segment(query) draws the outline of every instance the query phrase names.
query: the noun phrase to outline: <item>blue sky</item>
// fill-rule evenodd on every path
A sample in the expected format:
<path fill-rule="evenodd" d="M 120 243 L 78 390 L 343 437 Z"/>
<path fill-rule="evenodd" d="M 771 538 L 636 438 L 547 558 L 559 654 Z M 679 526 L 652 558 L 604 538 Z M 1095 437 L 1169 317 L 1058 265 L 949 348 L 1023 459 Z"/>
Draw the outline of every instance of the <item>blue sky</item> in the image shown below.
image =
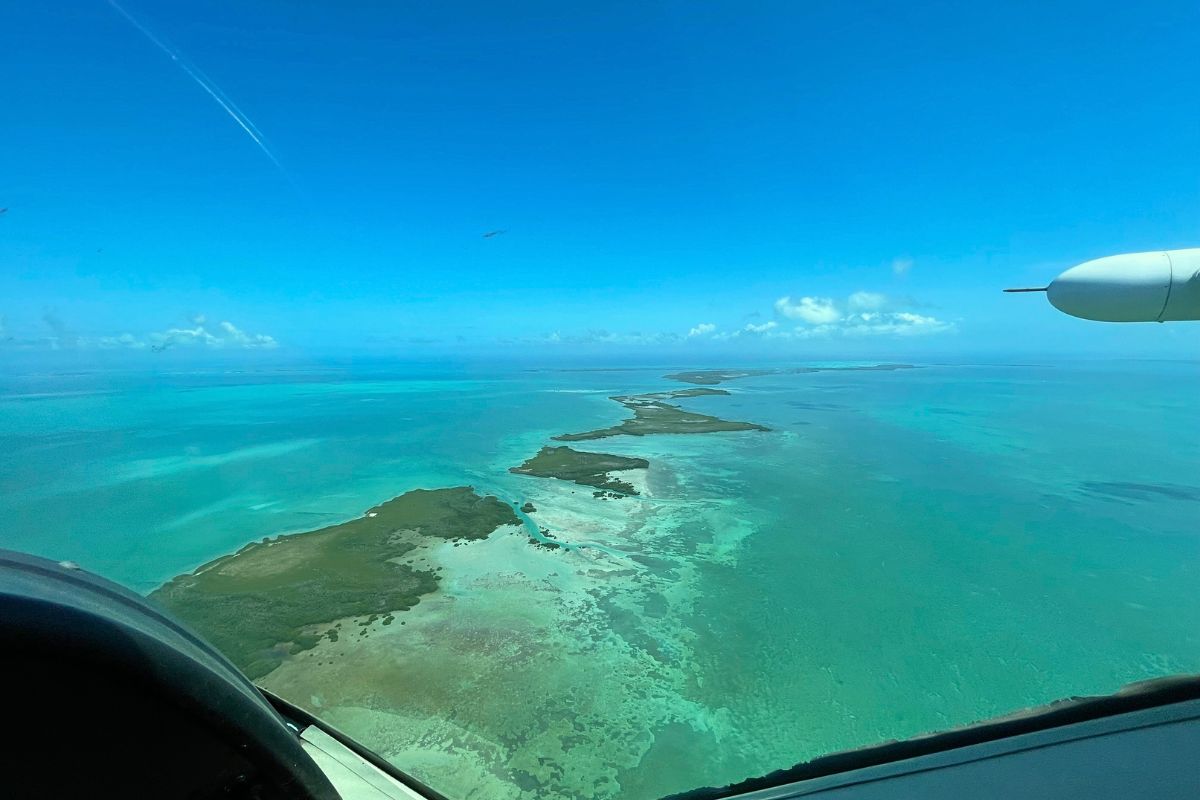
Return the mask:
<path fill-rule="evenodd" d="M 108 2 L 5 3 L 0 11 L 1 104 L 6 114 L 0 133 L 0 352 L 119 351 L 143 359 L 219 351 L 457 355 L 524 352 L 586 357 L 655 354 L 686 361 L 1036 352 L 1200 356 L 1195 325 L 1106 326 L 1063 317 L 1036 296 L 1001 296 L 1004 285 L 1041 285 L 1067 266 L 1099 255 L 1200 244 L 1200 64 L 1194 47 L 1200 9 L 1195 2 L 1122 4 L 1028 3 L 603 2 L 597 3 L 172 2 L 119 0 L 126 11 L 182 60 L 173 60 Z M 251 121 L 267 152 L 183 69 L 186 63 Z"/>

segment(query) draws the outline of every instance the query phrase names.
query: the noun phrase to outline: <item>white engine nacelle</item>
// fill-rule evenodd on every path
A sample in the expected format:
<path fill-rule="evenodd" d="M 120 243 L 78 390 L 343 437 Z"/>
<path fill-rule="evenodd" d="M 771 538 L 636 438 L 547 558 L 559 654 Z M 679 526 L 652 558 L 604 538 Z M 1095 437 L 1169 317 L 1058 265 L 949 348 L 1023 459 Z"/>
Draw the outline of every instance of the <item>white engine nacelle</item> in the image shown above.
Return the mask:
<path fill-rule="evenodd" d="M 1063 272 L 1045 289 L 1051 304 L 1064 313 L 1088 320 L 1119 322 L 1200 320 L 1200 248 L 1109 256 L 1085 262 Z"/>

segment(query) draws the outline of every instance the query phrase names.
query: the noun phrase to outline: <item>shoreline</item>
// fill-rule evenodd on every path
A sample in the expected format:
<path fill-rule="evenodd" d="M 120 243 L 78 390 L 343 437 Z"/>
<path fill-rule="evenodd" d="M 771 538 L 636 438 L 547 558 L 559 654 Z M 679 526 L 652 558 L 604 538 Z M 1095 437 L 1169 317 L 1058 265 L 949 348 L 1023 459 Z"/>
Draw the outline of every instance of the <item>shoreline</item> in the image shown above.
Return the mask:
<path fill-rule="evenodd" d="M 336 642 L 339 634 L 334 621 L 348 617 L 385 616 L 387 625 L 397 612 L 409 610 L 437 589 L 439 568 L 423 557 L 437 540 L 451 541 L 455 545 L 486 538 L 502 526 L 520 524 L 512 509 L 493 496 L 479 496 L 470 486 L 411 491 L 369 509 L 351 522 L 248 544 L 237 552 L 215 560 L 190 573 L 173 578 L 148 595 L 206 635 L 252 679 L 271 672 L 288 657 L 315 647 L 323 637 Z"/>
<path fill-rule="evenodd" d="M 421 536 L 421 544 L 388 561 L 434 577 L 414 601 L 396 609 L 364 609 L 304 628 L 308 646 L 273 650 L 273 660 L 259 666 L 258 682 L 351 733 L 388 759 L 451 796 L 521 800 L 535 796 L 614 796 L 654 749 L 659 731 L 678 730 L 704 751 L 720 752 L 723 742 L 738 738 L 737 721 L 724 709 L 706 704 L 691 618 L 710 570 L 736 570 L 745 541 L 756 529 L 740 517 L 735 500 L 721 496 L 695 497 L 688 474 L 697 454 L 734 452 L 697 443 L 683 447 L 680 459 L 667 436 L 660 447 L 642 445 L 636 433 L 613 449 L 624 455 L 561 448 L 578 459 L 584 482 L 558 468 L 532 473 L 510 467 L 506 474 L 531 478 L 515 483 L 482 473 L 470 483 L 481 488 L 475 499 L 500 503 L 512 520 L 470 538 Z M 321 529 L 257 541 L 199 567 L 195 577 L 223 570 L 283 542 L 320 533 Z M 722 389 L 692 388 L 619 396 L 638 404 L 730 393 Z M 592 490 L 610 480 L 608 468 L 634 491 L 616 499 Z M 416 489 L 392 500 L 438 491 Z M 729 779 L 744 777 L 731 760 Z M 742 437 L 717 436 L 734 447 Z M 371 518 L 370 511 L 343 526 Z"/>
<path fill-rule="evenodd" d="M 226 550 L 213 556 L 184 572 L 173 571 L 156 580 L 142 593 L 149 596 L 177 578 L 203 571 L 222 561 L 239 555 L 252 546 L 281 538 L 306 534 L 329 527 L 346 524 L 359 519 L 366 511 L 343 514 L 328 512 L 294 512 L 318 514 L 329 517 L 327 523 L 318 528 L 290 526 L 246 542 L 235 550 Z M 733 370 L 691 370 L 662 375 L 662 379 L 686 382 L 685 375 L 722 375 L 720 382 L 746 377 L 781 374 L 804 374 L 828 371 L 887 371 L 901 369 L 920 369 L 916 364 L 875 364 L 831 367 L 809 367 Z M 712 395 L 729 395 L 728 390 L 712 388 L 709 384 L 686 389 L 670 389 L 633 395 L 610 396 L 610 400 L 649 398 L 681 398 Z M 532 372 L 595 372 L 662 371 L 663 367 L 536 369 L 525 370 Z M 412 487 L 388 499 L 395 499 L 413 491 L 431 491 L 444 487 L 420 485 Z M 768 430 L 757 425 L 755 429 Z"/>
<path fill-rule="evenodd" d="M 429 556 L 444 568 L 438 590 L 390 626 L 360 618 L 342 623 L 352 634 L 287 659 L 262 680 L 266 686 L 359 736 L 377 752 L 451 796 L 510 799 L 538 796 L 610 796 L 618 790 L 620 773 L 635 767 L 654 742 L 650 732 L 662 724 L 696 718 L 699 712 L 687 697 L 688 678 L 673 644 L 688 639 L 679 627 L 695 600 L 696 570 L 672 551 L 676 540 L 663 531 L 691 526 L 670 520 L 650 495 L 635 503 L 601 502 L 581 487 L 560 480 L 532 481 L 526 497 L 539 509 L 531 516 L 569 541 L 589 546 L 548 551 L 532 546 L 524 531 L 498 530 L 481 540 L 457 547 L 447 542 L 434 546 Z M 594 731 L 582 744 L 575 723 Z M 629 549 L 621 557 L 602 551 L 601 546 Z M 647 611 L 669 602 L 671 612 Z M 567 768 L 586 760 L 586 769 Z"/>
<path fill-rule="evenodd" d="M 435 548 L 429 538 L 453 538 L 455 547 L 489 537 L 505 525 L 524 532 L 530 545 L 539 550 L 577 553 L 590 549 L 619 559 L 630 555 L 613 544 L 573 536 L 563 540 L 518 508 L 519 500 L 502 500 L 495 495 L 478 495 L 471 486 L 410 489 L 348 520 L 314 529 L 266 536 L 167 580 L 146 594 L 209 636 L 251 679 L 267 676 L 287 660 L 316 647 L 323 639 L 336 643 L 345 620 L 367 617 L 366 627 L 382 616 L 389 625 L 399 612 L 407 612 L 439 591 L 443 564 L 428 556 Z M 592 488 L 588 511 L 595 515 L 601 502 L 636 498 L 644 481 L 631 482 L 651 465 L 646 459 L 548 445 L 509 472 Z M 550 439 L 574 441 L 619 436 L 770 430 L 754 423 L 734 422 L 685 410 L 671 401 L 693 397 L 731 394 L 723 389 L 700 387 L 610 397 L 635 415 L 612 427 L 582 434 L 559 434 Z M 542 502 L 539 520 L 554 516 Z M 485 505 L 484 524 L 474 518 Z"/>

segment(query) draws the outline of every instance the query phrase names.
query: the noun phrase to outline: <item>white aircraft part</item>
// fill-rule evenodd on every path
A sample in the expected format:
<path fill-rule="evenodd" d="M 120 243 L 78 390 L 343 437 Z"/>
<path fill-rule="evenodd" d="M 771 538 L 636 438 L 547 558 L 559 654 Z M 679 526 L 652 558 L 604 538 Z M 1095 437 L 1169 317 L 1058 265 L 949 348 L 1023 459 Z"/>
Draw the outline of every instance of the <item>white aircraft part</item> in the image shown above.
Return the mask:
<path fill-rule="evenodd" d="M 301 735 L 302 746 L 329 779 L 344 800 L 426 800 L 423 796 L 384 773 L 315 725 L 309 725 Z"/>
<path fill-rule="evenodd" d="M 1089 320 L 1118 322 L 1200 320 L 1200 248 L 1119 255 L 1091 260 L 1067 270 L 1052 282 L 1047 290 L 1049 300 L 1057 308 L 1067 314 Z"/>

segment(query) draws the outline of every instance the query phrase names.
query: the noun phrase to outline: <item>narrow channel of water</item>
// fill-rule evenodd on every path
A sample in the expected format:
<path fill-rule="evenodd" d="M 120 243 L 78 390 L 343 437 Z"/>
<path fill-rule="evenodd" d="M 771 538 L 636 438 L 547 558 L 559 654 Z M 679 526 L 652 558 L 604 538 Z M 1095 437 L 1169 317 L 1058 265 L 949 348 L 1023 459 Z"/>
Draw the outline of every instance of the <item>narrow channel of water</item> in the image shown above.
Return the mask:
<path fill-rule="evenodd" d="M 561 547 L 567 550 L 595 549 L 615 557 L 628 557 L 626 553 L 596 542 L 582 542 L 572 543 L 549 537 L 544 534 L 538 524 L 527 514 L 520 509 L 521 501 L 512 501 L 513 511 L 523 523 L 530 537 L 540 543 Z"/>

